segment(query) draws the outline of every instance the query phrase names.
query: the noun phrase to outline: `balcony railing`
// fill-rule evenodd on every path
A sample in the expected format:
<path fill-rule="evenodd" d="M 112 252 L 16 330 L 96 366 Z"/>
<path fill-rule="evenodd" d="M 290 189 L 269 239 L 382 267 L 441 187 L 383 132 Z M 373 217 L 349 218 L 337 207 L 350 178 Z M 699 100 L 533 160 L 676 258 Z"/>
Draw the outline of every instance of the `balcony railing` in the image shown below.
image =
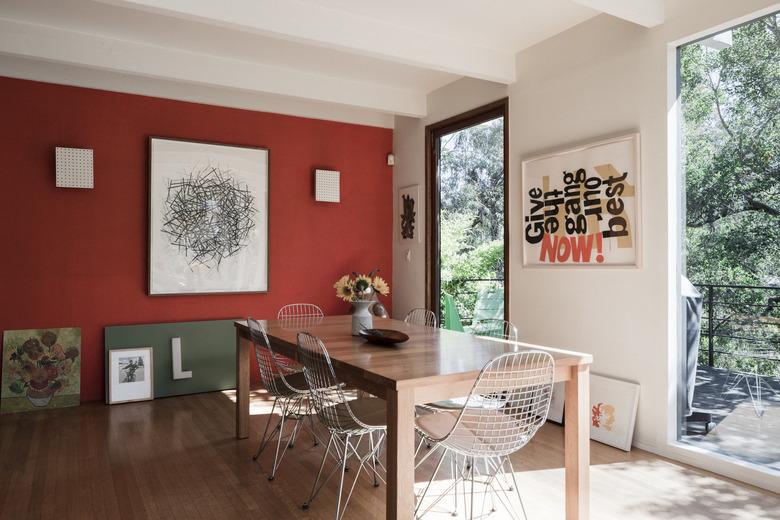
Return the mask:
<path fill-rule="evenodd" d="M 475 310 L 480 292 L 489 289 L 499 289 L 503 290 L 504 284 L 504 280 L 499 278 L 457 278 L 459 279 L 443 280 L 441 282 L 442 300 L 441 305 L 441 312 L 443 317 L 445 307 L 444 298 L 444 293 L 451 295 L 456 303 L 462 324 L 466 326 L 470 325 L 473 321 Z M 491 305 L 491 303 L 482 303 L 482 305 Z M 503 309 L 503 301 L 501 305 Z"/>
<path fill-rule="evenodd" d="M 780 287 L 712 284 L 694 284 L 702 292 L 703 306 L 699 362 L 708 366 L 738 370 L 770 376 L 780 376 L 780 310 Z"/>

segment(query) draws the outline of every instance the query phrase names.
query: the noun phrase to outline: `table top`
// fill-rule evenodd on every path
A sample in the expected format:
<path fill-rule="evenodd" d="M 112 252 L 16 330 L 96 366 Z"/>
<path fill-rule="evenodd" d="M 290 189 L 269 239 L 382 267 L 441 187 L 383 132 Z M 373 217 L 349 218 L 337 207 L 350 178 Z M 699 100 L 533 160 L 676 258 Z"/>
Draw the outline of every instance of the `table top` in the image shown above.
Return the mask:
<path fill-rule="evenodd" d="M 475 336 L 470 334 L 442 329 L 411 325 L 399 320 L 374 318 L 374 328 L 392 329 L 404 332 L 410 337 L 409 341 L 390 347 L 373 345 L 362 338 L 351 335 L 351 315 L 291 320 L 260 320 L 264 324 L 273 347 L 283 355 L 294 356 L 297 346 L 297 332 L 306 331 L 320 338 L 326 346 L 333 365 L 338 370 L 357 371 L 361 377 L 370 379 L 386 387 L 398 389 L 407 386 L 423 386 L 427 384 L 475 379 L 486 363 L 498 355 L 508 352 L 527 350 L 539 350 L 551 353 L 558 368 L 592 364 L 592 355 L 524 343 Z M 245 321 L 236 321 L 235 326 L 246 335 L 249 331 Z"/>

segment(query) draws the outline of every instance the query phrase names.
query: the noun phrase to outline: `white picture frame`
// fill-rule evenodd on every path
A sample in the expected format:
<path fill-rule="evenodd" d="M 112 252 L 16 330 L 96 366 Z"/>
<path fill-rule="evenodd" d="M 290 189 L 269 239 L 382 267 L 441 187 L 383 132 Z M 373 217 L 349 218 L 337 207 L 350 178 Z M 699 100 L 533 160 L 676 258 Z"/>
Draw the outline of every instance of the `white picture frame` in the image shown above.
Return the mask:
<path fill-rule="evenodd" d="M 399 232 L 399 239 L 401 243 L 422 243 L 423 230 L 420 224 L 420 188 L 419 184 L 399 188 L 398 194 L 398 202 L 399 206 L 397 223 Z"/>
<path fill-rule="evenodd" d="M 152 347 L 133 347 L 133 348 L 108 349 L 106 377 L 107 381 L 107 404 L 113 404 L 150 400 L 154 400 L 154 376 L 153 353 Z"/>
<path fill-rule="evenodd" d="M 522 160 L 521 184 L 523 223 L 522 255 L 524 268 L 550 268 L 641 267 L 641 216 L 640 133 L 630 133 L 621 136 Z"/>
<path fill-rule="evenodd" d="M 594 374 L 590 376 L 590 397 L 591 439 L 617 448 L 627 452 L 631 450 L 639 397 L 640 385 Z"/>
<path fill-rule="evenodd" d="M 160 137 L 150 137 L 149 240 L 149 273 L 148 294 L 154 295 L 245 293 L 268 292 L 269 150 L 265 148 L 227 145 L 216 143 L 187 141 Z"/>

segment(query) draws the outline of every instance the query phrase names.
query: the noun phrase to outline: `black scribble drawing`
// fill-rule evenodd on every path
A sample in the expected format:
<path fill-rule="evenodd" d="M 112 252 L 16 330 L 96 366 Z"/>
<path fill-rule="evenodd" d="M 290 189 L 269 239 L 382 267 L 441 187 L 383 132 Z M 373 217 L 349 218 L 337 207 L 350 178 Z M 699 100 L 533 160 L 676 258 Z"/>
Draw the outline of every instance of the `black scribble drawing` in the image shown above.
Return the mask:
<path fill-rule="evenodd" d="M 230 176 L 230 170 L 214 166 L 193 169 L 186 177 L 169 181 L 162 230 L 168 237 L 169 242 L 187 257 L 191 267 L 197 265 L 218 269 L 223 260 L 235 255 L 248 245 L 250 232 L 255 228 L 254 215 L 257 211 L 254 206 L 254 198 L 246 184 L 241 184 Z"/>
<path fill-rule="evenodd" d="M 416 216 L 415 207 L 415 199 L 410 195 L 402 195 L 403 207 L 403 211 L 401 215 L 401 233 L 402 239 L 413 239 L 414 236 Z"/>

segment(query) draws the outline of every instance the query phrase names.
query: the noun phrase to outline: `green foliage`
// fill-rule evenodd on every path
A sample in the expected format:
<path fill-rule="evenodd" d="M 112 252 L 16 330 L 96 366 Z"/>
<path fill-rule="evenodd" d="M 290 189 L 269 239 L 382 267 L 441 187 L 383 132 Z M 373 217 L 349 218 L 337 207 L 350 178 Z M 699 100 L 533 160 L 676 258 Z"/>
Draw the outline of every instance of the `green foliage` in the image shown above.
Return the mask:
<path fill-rule="evenodd" d="M 698 43 L 685 46 L 680 50 L 680 74 L 683 117 L 684 161 L 687 206 L 686 259 L 687 276 L 695 283 L 756 286 L 775 285 L 780 281 L 780 32 L 777 15 L 771 15 L 733 30 L 731 46 L 718 51 Z M 780 350 L 780 291 L 768 289 L 722 289 L 714 289 L 714 350 L 728 353 L 765 348 Z M 716 365 L 750 370 L 757 367 L 766 373 L 780 373 L 776 364 L 723 354 L 716 356 Z M 707 297 L 705 293 L 705 332 L 709 327 L 707 320 Z"/>
<path fill-rule="evenodd" d="M 466 231 L 466 242 L 473 245 L 482 242 L 502 239 L 504 218 L 503 139 L 503 119 L 499 118 L 448 135 L 442 138 L 439 161 L 441 190 L 441 210 L 453 213 L 468 213 L 471 217 L 470 227 Z"/>
<path fill-rule="evenodd" d="M 499 118 L 442 137 L 439 162 L 441 185 L 440 241 L 441 267 L 441 291 L 453 296 L 461 316 L 467 324 L 473 314 L 478 290 L 488 287 L 501 287 L 504 276 L 504 248 L 503 244 L 504 224 L 504 167 L 503 118 Z"/>

